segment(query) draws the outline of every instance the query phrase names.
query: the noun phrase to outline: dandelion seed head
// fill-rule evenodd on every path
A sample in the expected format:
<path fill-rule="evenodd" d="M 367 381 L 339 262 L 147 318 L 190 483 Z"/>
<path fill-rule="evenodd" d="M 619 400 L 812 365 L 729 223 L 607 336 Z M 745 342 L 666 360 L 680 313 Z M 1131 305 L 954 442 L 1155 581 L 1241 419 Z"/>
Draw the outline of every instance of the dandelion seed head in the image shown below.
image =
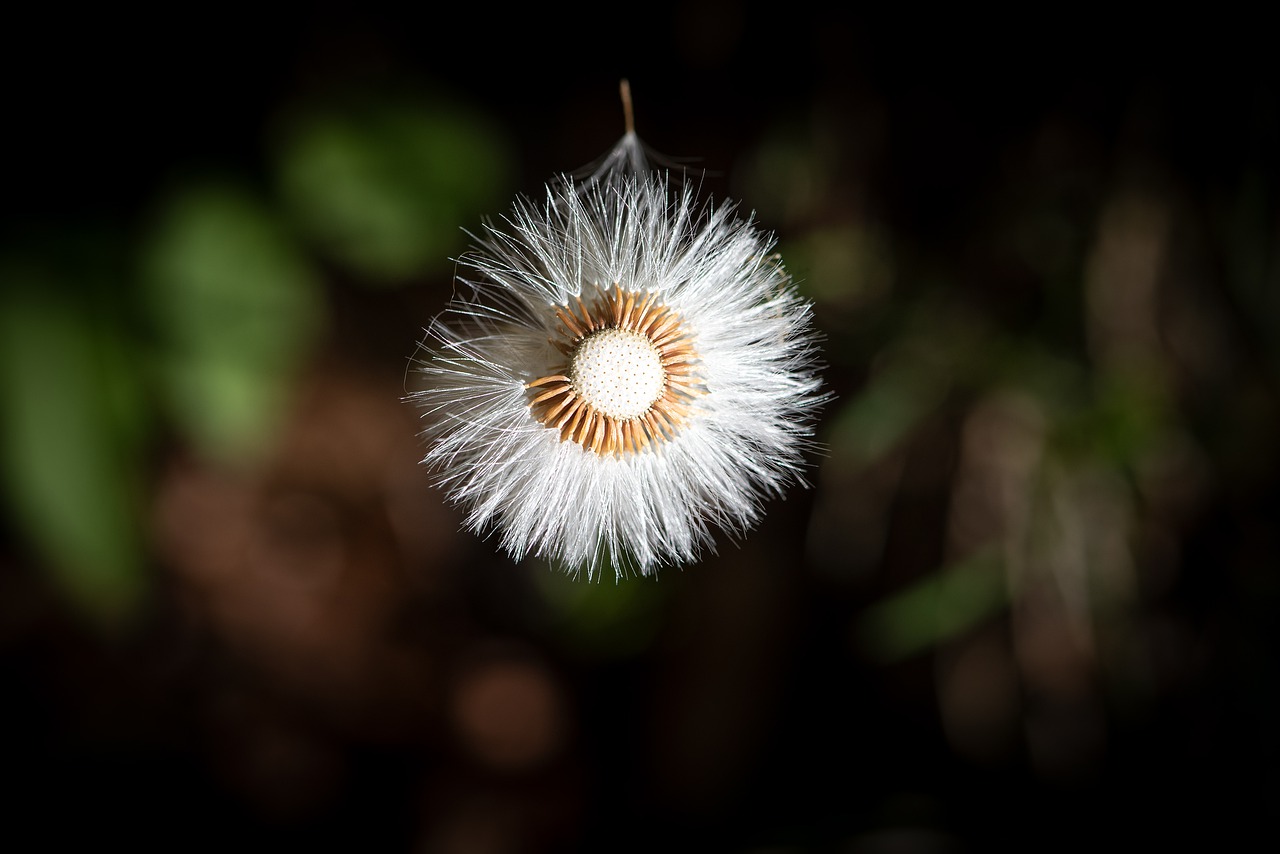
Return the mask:
<path fill-rule="evenodd" d="M 469 288 L 431 325 L 418 368 L 423 387 L 409 395 L 423 410 L 426 462 L 451 500 L 466 508 L 469 529 L 494 534 L 514 560 L 536 555 L 592 578 L 611 567 L 618 576 L 691 562 L 714 548 L 713 527 L 741 537 L 760 520 L 764 501 L 801 482 L 817 412 L 826 399 L 818 375 L 819 354 L 809 304 L 798 295 L 772 249 L 772 239 L 734 214 L 733 204 L 701 204 L 688 184 L 674 189 L 664 175 L 644 169 L 631 131 L 599 169 L 581 183 L 565 178 L 549 185 L 542 205 L 521 198 L 501 225 L 489 225 L 464 261 L 472 271 L 461 279 Z"/>

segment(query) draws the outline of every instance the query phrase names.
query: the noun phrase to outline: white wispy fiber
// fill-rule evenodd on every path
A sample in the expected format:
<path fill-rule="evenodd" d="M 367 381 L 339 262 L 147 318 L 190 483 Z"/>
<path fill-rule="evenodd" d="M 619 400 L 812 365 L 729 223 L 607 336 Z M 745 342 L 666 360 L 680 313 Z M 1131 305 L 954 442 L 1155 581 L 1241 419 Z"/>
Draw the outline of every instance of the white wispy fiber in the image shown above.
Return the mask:
<path fill-rule="evenodd" d="M 425 459 L 451 500 L 466 508 L 468 529 L 495 534 L 514 560 L 536 555 L 591 579 L 611 567 L 618 576 L 694 561 L 704 549 L 714 551 L 713 526 L 740 537 L 760 519 L 763 501 L 801 482 L 817 410 L 823 402 L 810 304 L 797 294 L 773 249 L 772 237 L 735 215 L 733 204 L 699 203 L 694 190 L 644 166 L 641 144 L 630 131 L 591 177 L 581 182 L 565 177 L 550 185 L 541 204 L 521 197 L 500 224 L 488 224 L 460 264 L 474 272 L 459 278 L 459 293 L 430 327 L 416 366 L 423 385 L 409 397 L 423 409 Z M 654 370 L 666 378 L 665 391 L 642 413 L 633 401 L 653 397 Z M 600 383 L 626 385 L 621 405 L 601 400 Z M 594 356 L 578 358 L 586 339 L 595 339 Z M 620 329 L 618 350 L 599 336 Z"/>

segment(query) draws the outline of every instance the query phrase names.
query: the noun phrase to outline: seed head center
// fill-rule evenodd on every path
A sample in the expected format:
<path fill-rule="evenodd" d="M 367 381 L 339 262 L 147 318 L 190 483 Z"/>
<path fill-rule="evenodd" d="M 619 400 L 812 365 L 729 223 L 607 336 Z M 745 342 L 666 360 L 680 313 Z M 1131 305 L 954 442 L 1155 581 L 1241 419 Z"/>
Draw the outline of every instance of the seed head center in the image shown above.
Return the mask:
<path fill-rule="evenodd" d="M 662 395 L 667 380 L 659 351 L 648 337 L 641 333 L 615 328 L 609 328 L 597 332 L 582 340 L 573 355 L 569 374 L 574 392 L 586 402 L 605 415 L 624 421 L 643 416 Z"/>

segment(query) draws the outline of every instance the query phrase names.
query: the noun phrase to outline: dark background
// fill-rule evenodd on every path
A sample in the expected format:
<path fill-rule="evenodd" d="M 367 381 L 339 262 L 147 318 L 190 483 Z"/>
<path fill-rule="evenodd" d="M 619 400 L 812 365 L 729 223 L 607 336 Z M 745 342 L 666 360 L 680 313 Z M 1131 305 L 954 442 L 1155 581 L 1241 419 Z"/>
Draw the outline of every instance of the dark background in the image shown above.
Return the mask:
<path fill-rule="evenodd" d="M 1223 848 L 1266 828 L 1277 798 L 1277 431 L 1280 427 L 1280 115 L 1273 49 L 1259 21 L 1060 9 L 1020 15 L 829 12 L 799 4 L 699 3 L 590 10 L 315 6 L 298 12 L 218 6 L 164 16 L 106 10 L 24 10 L 6 24 L 0 273 L 4 500 L 0 604 L 5 849 L 87 844 L 178 850 L 600 851 L 661 850 L 921 852 L 1114 849 L 1192 842 Z M 469 532 L 419 467 L 406 369 L 424 325 L 445 303 L 466 229 L 604 153 L 623 132 L 616 85 L 630 78 L 639 133 L 652 148 L 701 170 L 704 193 L 734 199 L 773 233 L 825 336 L 830 390 L 808 490 L 794 489 L 741 544 L 719 536 L 719 554 L 650 579 L 574 581 L 533 560 L 517 566 Z"/>

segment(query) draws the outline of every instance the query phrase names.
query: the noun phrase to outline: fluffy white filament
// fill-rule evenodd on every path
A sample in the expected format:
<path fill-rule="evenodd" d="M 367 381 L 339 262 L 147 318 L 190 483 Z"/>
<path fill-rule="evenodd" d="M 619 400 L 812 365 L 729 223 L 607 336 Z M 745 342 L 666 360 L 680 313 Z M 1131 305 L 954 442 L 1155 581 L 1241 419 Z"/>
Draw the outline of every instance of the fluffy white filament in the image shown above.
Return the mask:
<path fill-rule="evenodd" d="M 665 176 L 640 168 L 640 143 L 630 132 L 591 178 L 578 184 L 567 178 L 550 186 L 541 206 L 522 198 L 500 225 L 487 225 L 473 253 L 461 259 L 476 275 L 459 281 L 468 292 L 456 297 L 427 331 L 426 357 L 418 363 L 424 386 L 410 396 L 423 410 L 426 463 L 453 501 L 465 507 L 470 530 L 495 533 L 513 559 L 541 556 L 591 578 L 611 565 L 619 577 L 631 569 L 649 575 L 662 566 L 694 561 L 703 547 L 714 551 L 711 525 L 740 536 L 760 519 L 763 497 L 780 495 L 801 477 L 817 409 L 824 400 L 817 374 L 818 354 L 809 304 L 797 295 L 772 249 L 772 239 L 733 214 L 733 205 L 700 205 L 690 187 L 672 188 Z M 559 372 L 569 359 L 552 342 L 566 338 L 555 309 L 617 284 L 627 292 L 651 293 L 679 317 L 692 336 L 701 391 L 676 434 L 640 452 L 596 453 L 534 418 L 526 383 Z M 631 377 L 618 405 L 624 419 L 653 379 Z"/>

